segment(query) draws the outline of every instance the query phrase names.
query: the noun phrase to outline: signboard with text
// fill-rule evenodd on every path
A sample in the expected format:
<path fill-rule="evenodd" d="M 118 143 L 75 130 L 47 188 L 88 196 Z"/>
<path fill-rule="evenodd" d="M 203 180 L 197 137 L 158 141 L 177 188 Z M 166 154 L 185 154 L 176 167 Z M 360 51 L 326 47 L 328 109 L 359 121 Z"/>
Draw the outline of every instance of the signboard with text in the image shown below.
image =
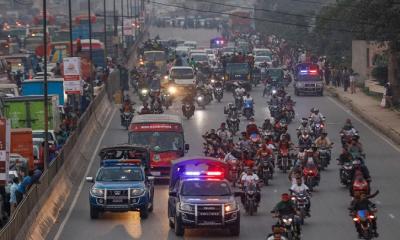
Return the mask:
<path fill-rule="evenodd" d="M 10 133 L 10 121 L 4 118 L 0 118 L 0 186 L 3 186 L 7 184 L 8 178 L 9 166 L 10 146 L 10 142 L 11 138 Z"/>
<path fill-rule="evenodd" d="M 63 57 L 64 73 L 64 89 L 66 94 L 81 94 L 82 90 L 81 81 L 81 61 L 80 57 L 65 57 L 64 59 Z"/>

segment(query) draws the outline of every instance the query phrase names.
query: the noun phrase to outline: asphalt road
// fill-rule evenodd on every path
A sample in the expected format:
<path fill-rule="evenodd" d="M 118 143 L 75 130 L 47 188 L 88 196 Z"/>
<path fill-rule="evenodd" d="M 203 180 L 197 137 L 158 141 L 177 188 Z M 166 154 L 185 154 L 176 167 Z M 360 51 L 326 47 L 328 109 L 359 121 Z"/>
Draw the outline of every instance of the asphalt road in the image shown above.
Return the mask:
<path fill-rule="evenodd" d="M 294 136 L 294 130 L 299 124 L 298 120 L 303 116 L 307 116 L 309 111 L 313 107 L 318 107 L 327 118 L 327 124 L 330 139 L 336 144 L 333 153 L 333 158 L 338 157 L 340 141 L 338 132 L 347 118 L 351 119 L 359 131 L 367 156 L 366 162 L 371 172 L 373 180 L 372 185 L 373 189 L 379 189 L 381 193 L 374 199 L 378 204 L 378 229 L 380 233 L 380 239 L 389 240 L 399 239 L 400 229 L 400 209 L 399 205 L 400 193 L 398 188 L 400 181 L 398 174 L 400 170 L 399 153 L 400 149 L 367 125 L 361 122 L 348 111 L 331 98 L 326 97 L 294 97 L 296 104 L 297 120 L 290 125 L 290 133 Z M 168 225 L 167 212 L 167 201 L 168 197 L 167 186 L 163 185 L 156 185 L 154 212 L 145 220 L 141 220 L 138 213 L 106 213 L 98 220 L 91 220 L 89 214 L 89 206 L 88 197 L 90 184 L 85 183 L 83 190 L 79 193 L 76 205 L 71 206 L 71 213 L 68 218 L 63 217 L 47 239 L 61 239 L 65 240 L 76 239 L 88 240 L 92 239 L 101 240 L 111 239 L 115 240 L 138 239 L 148 240 L 159 239 L 178 239 Z M 333 160 L 327 171 L 322 172 L 320 185 L 314 193 L 312 199 L 312 217 L 307 219 L 303 229 L 303 239 L 312 240 L 324 239 L 329 240 L 345 240 L 358 239 L 351 219 L 348 215 L 347 207 L 350 201 L 348 190 L 339 184 L 338 175 L 338 167 Z M 290 187 L 286 174 L 277 172 L 270 186 L 262 187 L 262 196 L 259 211 L 256 216 L 247 216 L 242 210 L 240 239 L 264 239 L 274 221 L 269 213 L 282 194 Z M 189 120 L 184 120 L 184 125 L 186 140 L 191 146 L 188 156 L 202 154 L 202 143 L 201 134 L 211 128 L 217 128 L 221 122 L 225 120 L 222 107 L 233 100 L 231 93 L 226 93 L 221 103 L 214 102 L 203 110 L 196 110 L 195 116 Z M 151 35 L 159 34 L 161 38 L 179 38 L 197 41 L 206 48 L 209 39 L 218 33 L 205 30 L 188 30 L 166 29 L 156 30 L 152 29 Z M 119 117 L 116 113 L 102 141 L 102 146 L 107 146 L 127 142 L 127 131 L 122 128 L 119 123 Z M 184 239 L 233 239 L 227 232 L 218 230 L 201 230 L 186 230 Z M 256 104 L 256 122 L 261 123 L 268 114 L 266 110 L 266 99 L 262 97 L 262 86 L 251 92 Z M 167 112 L 181 115 L 180 105 L 176 104 Z M 95 176 L 98 166 L 96 160 L 89 172 L 91 176 Z M 241 130 L 246 126 L 247 121 L 243 119 L 241 123 Z"/>

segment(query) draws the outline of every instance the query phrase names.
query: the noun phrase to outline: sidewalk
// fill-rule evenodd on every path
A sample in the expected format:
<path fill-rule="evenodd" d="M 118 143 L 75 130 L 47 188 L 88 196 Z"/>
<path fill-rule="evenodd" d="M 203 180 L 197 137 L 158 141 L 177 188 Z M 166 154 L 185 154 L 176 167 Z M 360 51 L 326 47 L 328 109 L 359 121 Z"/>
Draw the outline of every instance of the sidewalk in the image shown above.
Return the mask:
<path fill-rule="evenodd" d="M 350 94 L 350 92 L 344 92 L 343 88 L 336 88 L 329 86 L 324 89 L 355 113 L 365 120 L 369 124 L 383 133 L 393 141 L 398 144 L 400 144 L 400 113 L 396 111 L 389 110 L 380 106 L 380 101 L 372 97 L 365 94 L 361 89 L 357 89 L 357 92 L 354 94 Z"/>

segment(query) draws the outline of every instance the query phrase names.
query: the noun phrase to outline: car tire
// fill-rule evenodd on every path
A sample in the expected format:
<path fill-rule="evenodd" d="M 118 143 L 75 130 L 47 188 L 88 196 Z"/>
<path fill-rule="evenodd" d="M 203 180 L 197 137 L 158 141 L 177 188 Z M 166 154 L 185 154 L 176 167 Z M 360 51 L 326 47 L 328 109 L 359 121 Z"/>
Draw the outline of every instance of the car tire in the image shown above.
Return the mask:
<path fill-rule="evenodd" d="M 240 234 L 240 214 L 238 211 L 238 217 L 234 225 L 229 228 L 230 234 L 233 236 L 239 236 Z"/>
<path fill-rule="evenodd" d="M 148 205 L 146 205 L 140 209 L 140 218 L 143 219 L 147 219 L 149 214 L 149 210 Z"/>
<path fill-rule="evenodd" d="M 92 206 L 90 206 L 90 215 L 91 219 L 98 219 L 100 214 L 99 210 Z"/>
<path fill-rule="evenodd" d="M 175 221 L 174 228 L 176 237 L 177 236 L 183 236 L 184 234 L 185 229 L 184 228 L 182 225 L 181 219 L 179 217 L 175 216 Z"/>

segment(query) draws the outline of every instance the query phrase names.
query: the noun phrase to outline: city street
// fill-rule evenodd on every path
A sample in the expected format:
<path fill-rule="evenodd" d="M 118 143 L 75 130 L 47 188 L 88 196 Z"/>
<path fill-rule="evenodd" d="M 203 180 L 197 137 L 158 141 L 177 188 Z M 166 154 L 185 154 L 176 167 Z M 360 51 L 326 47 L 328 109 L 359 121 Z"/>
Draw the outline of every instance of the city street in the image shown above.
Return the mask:
<path fill-rule="evenodd" d="M 372 192 L 379 189 L 380 193 L 374 200 L 378 205 L 378 230 L 380 234 L 380 239 L 389 240 L 399 239 L 400 229 L 400 208 L 398 207 L 400 196 L 398 188 L 400 181 L 398 177 L 400 170 L 400 149 L 386 138 L 355 117 L 352 113 L 329 96 L 319 97 L 295 97 L 292 88 L 288 88 L 295 102 L 296 120 L 288 126 L 292 137 L 297 144 L 295 131 L 302 117 L 308 117 L 311 107 L 318 107 L 327 120 L 328 135 L 335 144 L 331 164 L 326 171 L 321 173 L 321 184 L 312 195 L 312 205 L 311 218 L 307 218 L 303 228 L 302 239 L 311 240 L 325 239 L 330 240 L 349 240 L 357 238 L 353 223 L 347 209 L 351 200 L 347 189 L 341 186 L 339 182 L 339 168 L 335 160 L 341 152 L 339 132 L 346 119 L 350 117 L 359 133 L 367 156 L 366 161 L 372 176 Z M 138 213 L 106 213 L 97 220 L 90 220 L 88 199 L 90 183 L 85 183 L 82 191 L 78 192 L 76 204 L 71 204 L 70 209 L 62 213 L 62 217 L 53 228 L 47 239 L 64 240 L 88 240 L 92 239 L 101 240 L 115 240 L 138 239 L 146 240 L 161 239 L 179 239 L 168 226 L 167 211 L 168 185 L 157 184 L 155 193 L 154 212 L 145 220 L 141 220 Z M 270 211 L 279 200 L 282 193 L 287 192 L 290 186 L 287 175 L 276 169 L 276 174 L 270 185 L 262 187 L 262 196 L 258 213 L 254 216 L 249 216 L 241 209 L 241 233 L 237 239 L 265 239 L 276 219 L 272 218 Z M 202 155 L 202 140 L 201 135 L 211 128 L 218 128 L 221 122 L 225 121 L 223 107 L 229 102 L 233 102 L 232 93 L 226 92 L 221 103 L 213 102 L 203 110 L 197 109 L 194 116 L 189 120 L 184 119 L 185 139 L 190 145 L 190 150 L 187 156 Z M 152 28 L 149 33 L 153 39 L 157 34 L 162 39 L 181 39 L 197 41 L 199 47 L 209 48 L 209 39 L 219 35 L 215 30 L 196 29 L 189 30 L 166 28 L 159 29 Z M 120 126 L 120 120 L 119 111 L 115 111 L 110 127 L 106 131 L 103 139 L 95 139 L 101 142 L 100 147 L 128 142 L 127 131 Z M 255 102 L 255 118 L 258 124 L 262 123 L 265 118 L 269 116 L 266 100 L 262 95 L 263 86 L 259 85 L 250 92 Z M 233 239 L 226 230 L 186 230 L 184 239 Z M 176 102 L 167 113 L 182 115 L 180 102 Z M 97 157 L 89 170 L 89 176 L 95 176 L 99 165 Z M 240 130 L 245 128 L 247 121 L 242 117 Z"/>

